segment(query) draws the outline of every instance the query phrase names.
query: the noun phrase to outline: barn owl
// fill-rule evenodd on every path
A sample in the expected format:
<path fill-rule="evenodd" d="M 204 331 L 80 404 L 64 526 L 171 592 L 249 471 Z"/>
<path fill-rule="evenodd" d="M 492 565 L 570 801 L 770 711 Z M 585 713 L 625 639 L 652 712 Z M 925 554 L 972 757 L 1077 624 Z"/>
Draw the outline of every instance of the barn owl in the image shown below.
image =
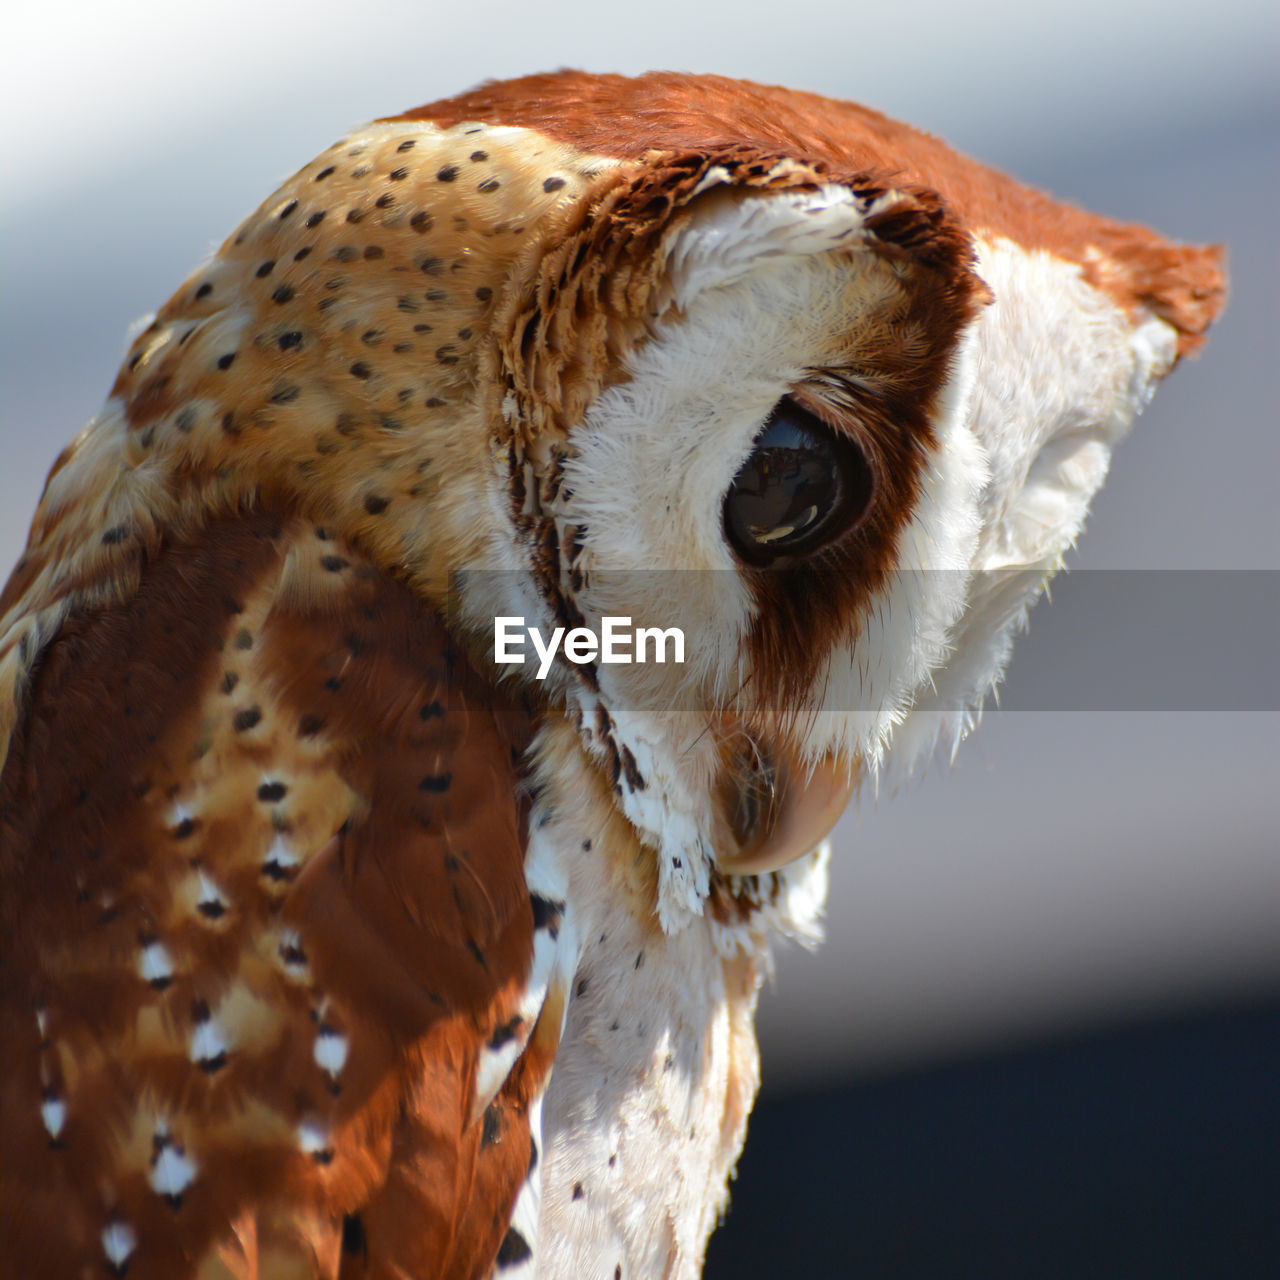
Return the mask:
<path fill-rule="evenodd" d="M 495 84 L 354 130 L 283 184 L 188 278 L 134 340 L 104 407 L 54 463 L 23 555 L 0 598 L 1 1207 L 6 1273 L 23 1277 L 689 1277 L 699 1272 L 759 1081 L 753 1010 L 775 938 L 817 939 L 826 883 L 826 833 L 859 780 L 957 746 L 1001 675 L 1014 633 L 1077 534 L 1115 443 L 1179 357 L 1197 349 L 1224 296 L 1219 251 L 1181 246 L 1050 200 L 867 108 L 714 77 L 656 74 L 633 79 L 568 72 Z M 685 651 L 642 663 L 570 651 L 607 618 L 682 633 Z M 536 665 L 498 645 L 500 618 L 561 641 Z"/>

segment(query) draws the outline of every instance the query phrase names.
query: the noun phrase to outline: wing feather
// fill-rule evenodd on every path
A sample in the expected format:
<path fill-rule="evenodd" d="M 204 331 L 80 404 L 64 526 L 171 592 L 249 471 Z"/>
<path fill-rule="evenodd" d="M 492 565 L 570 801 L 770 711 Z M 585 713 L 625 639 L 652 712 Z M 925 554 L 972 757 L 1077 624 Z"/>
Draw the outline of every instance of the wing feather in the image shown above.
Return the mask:
<path fill-rule="evenodd" d="M 529 1163 L 529 1072 L 515 1072 L 477 1098 L 477 1068 L 488 1047 L 526 1016 L 535 923 L 524 873 L 525 819 L 518 763 L 532 731 L 526 714 L 477 677 L 439 619 L 405 589 L 320 528 L 256 516 L 209 526 L 192 545 L 168 547 L 152 560 L 128 603 L 71 613 L 34 674 L 0 784 L 3 950 L 0 1213 L 15 1275 L 180 1277 L 483 1275 L 492 1265 Z"/>

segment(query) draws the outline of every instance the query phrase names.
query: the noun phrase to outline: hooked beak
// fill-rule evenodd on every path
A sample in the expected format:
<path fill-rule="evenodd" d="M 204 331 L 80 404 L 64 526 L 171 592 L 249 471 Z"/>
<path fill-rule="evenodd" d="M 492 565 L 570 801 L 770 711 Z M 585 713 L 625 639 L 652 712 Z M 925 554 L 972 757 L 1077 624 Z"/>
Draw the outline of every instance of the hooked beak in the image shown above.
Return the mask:
<path fill-rule="evenodd" d="M 785 866 L 808 853 L 829 833 L 847 804 L 857 781 L 857 769 L 839 763 L 829 754 L 812 766 L 800 762 L 789 751 L 771 748 L 740 731 L 726 741 L 720 798 L 731 839 L 717 852 L 717 869 L 730 874 L 759 874 Z"/>

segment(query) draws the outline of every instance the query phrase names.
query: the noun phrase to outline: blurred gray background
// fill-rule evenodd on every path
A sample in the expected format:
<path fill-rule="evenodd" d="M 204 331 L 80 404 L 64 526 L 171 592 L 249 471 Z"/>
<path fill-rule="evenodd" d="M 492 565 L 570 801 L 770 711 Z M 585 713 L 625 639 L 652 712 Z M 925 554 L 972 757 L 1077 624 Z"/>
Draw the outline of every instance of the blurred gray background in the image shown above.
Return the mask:
<path fill-rule="evenodd" d="M 654 67 L 714 71 L 859 99 L 943 136 L 958 147 L 1080 204 L 1184 239 L 1228 244 L 1233 298 L 1203 357 L 1174 373 L 1122 449 L 1072 563 L 1077 569 L 1277 569 L 1277 297 L 1277 10 L 1273 0 L 1220 0 L 1214 4 L 1085 0 L 1031 7 L 924 0 L 906 7 L 797 0 L 778 6 L 650 0 L 642 6 L 487 3 L 185 3 L 124 0 L 12 8 L 0 61 L 5 130 L 0 198 L 0 562 L 16 559 L 47 467 L 111 385 L 130 322 L 158 304 L 276 183 L 355 123 L 455 92 L 481 79 L 569 65 L 634 73 Z M 1280 991 L 1280 719 L 1275 712 L 1276 578 L 1259 572 L 1241 598 L 1245 617 L 1215 617 L 1195 598 L 1185 604 L 1198 629 L 1179 648 L 1167 616 L 1135 641 L 1176 690 L 1209 690 L 1199 701 L 1172 694 L 1167 710 L 1099 711 L 1087 671 L 1109 664 L 1109 617 L 1095 599 L 1038 606 L 1012 675 L 1076 654 L 1079 712 L 1069 682 L 1057 710 L 992 713 L 952 767 L 936 766 L 923 781 L 861 802 L 838 826 L 827 944 L 818 954 L 784 953 L 761 1012 L 769 1087 L 811 1087 L 823 1077 L 890 1070 L 1159 1013 L 1268 999 Z M 1253 638 L 1260 712 L 1213 700 L 1241 629 Z"/>

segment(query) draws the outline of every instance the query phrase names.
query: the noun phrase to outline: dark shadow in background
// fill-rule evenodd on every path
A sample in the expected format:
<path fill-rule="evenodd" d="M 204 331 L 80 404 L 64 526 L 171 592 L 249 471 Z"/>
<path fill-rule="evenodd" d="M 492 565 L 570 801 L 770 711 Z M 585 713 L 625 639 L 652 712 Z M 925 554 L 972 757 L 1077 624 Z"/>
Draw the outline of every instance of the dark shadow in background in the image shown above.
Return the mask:
<path fill-rule="evenodd" d="M 750 1277 L 848 1277 L 852 1280 L 1167 1280 L 1215 1277 L 1251 1280 L 1280 1275 L 1280 1004 L 1179 1018 L 800 1095 L 763 1096 L 753 1115 L 726 1222 L 711 1240 L 705 1280 Z"/>

